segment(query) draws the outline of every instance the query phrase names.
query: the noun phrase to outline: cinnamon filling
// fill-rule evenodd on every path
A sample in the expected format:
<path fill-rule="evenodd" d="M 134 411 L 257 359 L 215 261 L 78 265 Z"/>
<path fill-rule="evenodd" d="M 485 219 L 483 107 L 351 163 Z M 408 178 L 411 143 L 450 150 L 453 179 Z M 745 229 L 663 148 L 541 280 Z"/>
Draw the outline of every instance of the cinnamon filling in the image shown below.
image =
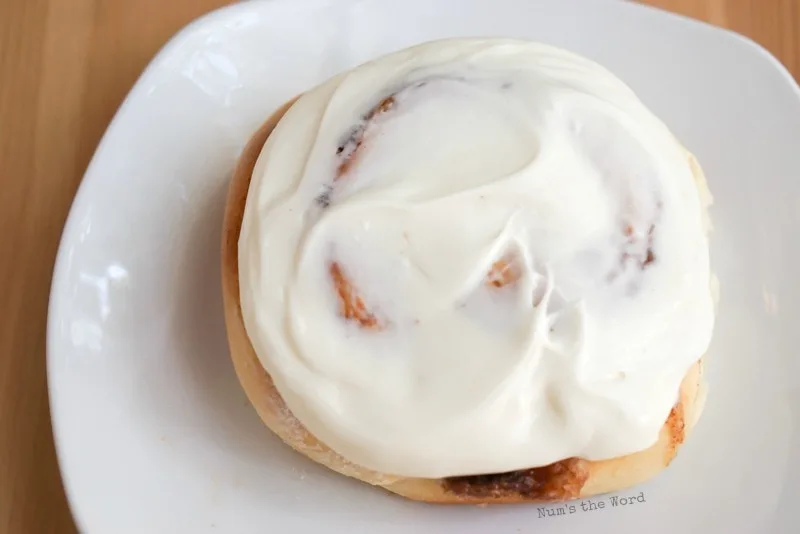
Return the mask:
<path fill-rule="evenodd" d="M 352 167 L 356 162 L 360 151 L 365 141 L 369 127 L 371 126 L 375 119 L 384 114 L 393 108 L 396 102 L 394 96 L 390 95 L 382 100 L 363 117 L 363 122 L 359 124 L 345 141 L 337 147 L 336 155 L 340 157 L 340 162 L 336 170 L 334 181 L 338 180 L 344 176 Z"/>
<path fill-rule="evenodd" d="M 517 262 L 513 257 L 505 256 L 493 264 L 488 273 L 486 279 L 486 283 L 491 286 L 498 289 L 514 283 L 521 277 L 521 271 Z"/>
<path fill-rule="evenodd" d="M 623 223 L 622 233 L 625 239 L 624 246 L 619 258 L 619 262 L 617 268 L 608 273 L 607 280 L 609 283 L 613 282 L 624 272 L 631 266 L 641 271 L 644 271 L 653 265 L 657 260 L 654 250 L 654 240 L 656 231 L 656 227 L 662 207 L 661 202 L 656 203 L 657 212 L 654 221 L 650 223 L 646 233 L 644 235 L 636 230 L 633 224 L 629 222 Z M 644 250 L 642 250 L 642 241 L 644 241 Z M 640 250 L 630 250 L 638 248 Z"/>
<path fill-rule="evenodd" d="M 576 458 L 570 458 L 546 466 L 503 473 L 454 477 L 443 479 L 442 483 L 445 491 L 462 496 L 478 498 L 501 498 L 511 496 L 519 496 L 528 500 L 551 501 L 559 501 L 577 498 L 588 478 L 589 474 L 586 461 Z"/>
<path fill-rule="evenodd" d="M 363 298 L 359 295 L 351 282 L 345 275 L 338 263 L 332 262 L 329 266 L 329 273 L 332 279 L 337 294 L 339 298 L 340 308 L 340 313 L 346 320 L 356 322 L 362 327 L 369 329 L 379 329 L 381 326 L 376 316 L 368 310 Z"/>

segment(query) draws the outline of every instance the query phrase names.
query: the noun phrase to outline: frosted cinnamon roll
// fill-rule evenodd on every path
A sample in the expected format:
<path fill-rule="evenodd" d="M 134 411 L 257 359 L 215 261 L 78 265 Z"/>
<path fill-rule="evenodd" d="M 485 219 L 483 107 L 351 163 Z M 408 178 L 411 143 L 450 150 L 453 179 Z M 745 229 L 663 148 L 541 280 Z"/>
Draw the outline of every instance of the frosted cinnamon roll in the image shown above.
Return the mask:
<path fill-rule="evenodd" d="M 507 502 L 561 500 L 616 490 L 648 479 L 668 464 L 699 415 L 702 396 L 701 358 L 710 343 L 714 321 L 706 216 L 710 198 L 699 164 L 623 82 L 591 61 L 553 47 L 505 38 L 438 41 L 397 52 L 350 70 L 310 90 L 275 114 L 251 140 L 237 167 L 229 195 L 223 246 L 223 284 L 231 353 L 244 390 L 266 424 L 290 446 L 334 470 L 415 499 L 437 502 Z"/>

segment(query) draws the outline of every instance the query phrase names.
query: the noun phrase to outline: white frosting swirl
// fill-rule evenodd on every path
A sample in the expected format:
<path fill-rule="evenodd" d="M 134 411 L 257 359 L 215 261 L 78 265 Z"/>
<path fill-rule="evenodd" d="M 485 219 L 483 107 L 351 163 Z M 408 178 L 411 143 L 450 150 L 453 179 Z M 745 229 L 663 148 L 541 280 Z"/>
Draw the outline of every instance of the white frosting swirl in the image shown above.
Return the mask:
<path fill-rule="evenodd" d="M 294 415 L 319 439 L 354 463 L 395 476 L 435 477 L 500 472 L 540 466 L 571 457 L 599 460 L 635 452 L 653 444 L 677 397 L 682 377 L 709 345 L 713 322 L 708 251 L 701 200 L 684 149 L 623 83 L 595 63 L 556 48 L 512 39 L 445 40 L 398 52 L 339 76 L 304 94 L 287 113 L 266 144 L 253 174 L 239 244 L 241 299 L 245 326 L 258 356 Z"/>

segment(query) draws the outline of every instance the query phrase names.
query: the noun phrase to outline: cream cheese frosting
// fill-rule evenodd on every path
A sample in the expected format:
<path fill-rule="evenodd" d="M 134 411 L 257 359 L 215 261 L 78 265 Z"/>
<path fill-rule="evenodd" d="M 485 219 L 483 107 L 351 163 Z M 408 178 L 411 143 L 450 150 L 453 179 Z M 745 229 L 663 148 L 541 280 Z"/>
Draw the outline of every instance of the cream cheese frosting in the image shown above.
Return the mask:
<path fill-rule="evenodd" d="M 267 140 L 253 173 L 239 239 L 240 296 L 245 327 L 256 354 L 294 416 L 321 441 L 353 463 L 388 474 L 429 478 L 499 472 L 542 466 L 570 457 L 600 460 L 636 452 L 652 445 L 676 400 L 682 378 L 710 343 L 714 319 L 703 205 L 685 149 L 624 83 L 594 62 L 551 46 L 508 39 L 458 39 L 429 43 L 389 55 L 335 77 L 299 97 Z"/>

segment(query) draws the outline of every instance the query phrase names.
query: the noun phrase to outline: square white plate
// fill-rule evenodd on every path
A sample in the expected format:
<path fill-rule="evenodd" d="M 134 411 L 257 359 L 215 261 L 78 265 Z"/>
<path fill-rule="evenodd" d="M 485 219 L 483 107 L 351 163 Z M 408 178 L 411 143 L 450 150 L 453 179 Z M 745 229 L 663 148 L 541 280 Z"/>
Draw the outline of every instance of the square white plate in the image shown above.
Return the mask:
<path fill-rule="evenodd" d="M 54 428 L 66 487 L 81 531 L 93 533 L 257 533 L 264 532 L 468 534 L 476 533 L 786 533 L 799 531 L 800 473 L 800 312 L 797 276 L 800 263 L 800 92 L 788 73 L 760 47 L 732 33 L 625 2 L 565 0 L 276 0 L 244 3 L 215 12 L 187 27 L 157 56 L 135 86 L 109 128 L 85 176 L 65 230 L 54 276 L 48 337 L 48 369 Z M 701 160 L 716 198 L 713 260 L 723 288 L 718 328 L 708 362 L 710 397 L 701 423 L 672 466 L 652 482 L 622 495 L 640 495 L 633 505 L 613 506 L 611 495 L 573 504 L 576 511 L 550 517 L 558 506 L 442 507 L 408 502 L 329 472 L 290 451 L 261 424 L 238 385 L 227 352 L 219 282 L 220 229 L 227 182 L 237 154 L 253 130 L 281 103 L 332 74 L 383 53 L 436 37 L 498 35 L 528 38 L 562 46 L 595 59 L 625 79 Z"/>

